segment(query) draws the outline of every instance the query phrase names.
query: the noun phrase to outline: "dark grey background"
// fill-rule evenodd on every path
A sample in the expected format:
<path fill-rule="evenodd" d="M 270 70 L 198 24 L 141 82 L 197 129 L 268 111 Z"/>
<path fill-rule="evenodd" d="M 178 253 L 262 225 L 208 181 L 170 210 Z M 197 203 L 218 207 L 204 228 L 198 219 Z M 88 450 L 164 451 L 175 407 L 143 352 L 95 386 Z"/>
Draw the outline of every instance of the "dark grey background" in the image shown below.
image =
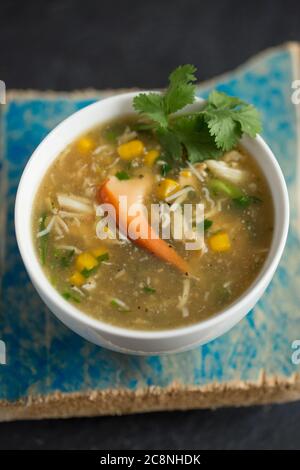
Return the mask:
<path fill-rule="evenodd" d="M 0 4 L 0 79 L 4 80 L 8 88 L 26 88 L 68 90 L 76 88 L 157 87 L 164 86 L 169 71 L 178 64 L 190 62 L 198 66 L 200 79 L 205 79 L 233 68 L 260 50 L 290 40 L 300 40 L 300 0 L 263 0 L 259 1 L 227 0 L 120 1 L 106 0 L 20 2 L 2 0 Z M 164 449 L 300 449 L 300 403 L 286 405 L 212 411 L 198 411 L 163 413 L 131 416 L 0 424 L 0 449 Z"/>

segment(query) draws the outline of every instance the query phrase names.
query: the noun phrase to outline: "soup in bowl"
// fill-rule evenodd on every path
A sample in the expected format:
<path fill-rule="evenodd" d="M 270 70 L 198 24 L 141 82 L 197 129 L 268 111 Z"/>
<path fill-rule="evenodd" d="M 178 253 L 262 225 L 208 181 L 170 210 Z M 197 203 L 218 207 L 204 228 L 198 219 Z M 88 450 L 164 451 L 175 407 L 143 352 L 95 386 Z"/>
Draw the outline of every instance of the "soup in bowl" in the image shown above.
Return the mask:
<path fill-rule="evenodd" d="M 38 147 L 26 166 L 19 186 L 16 203 L 16 233 L 22 257 L 32 281 L 44 301 L 60 320 L 80 335 L 95 343 L 121 352 L 141 354 L 165 353 L 185 350 L 213 339 L 230 329 L 255 305 L 272 278 L 284 248 L 288 225 L 288 200 L 286 186 L 277 161 L 261 137 L 241 136 L 230 150 L 216 149 L 207 145 L 196 149 L 200 158 L 181 142 L 182 156 L 174 159 L 165 142 L 165 137 L 147 115 L 138 113 L 135 99 L 139 93 L 128 93 L 97 102 L 72 115 L 51 132 Z M 185 108 L 181 118 L 192 119 L 187 113 L 198 113 L 204 104 L 198 101 Z M 175 129 L 175 118 L 171 125 Z"/>

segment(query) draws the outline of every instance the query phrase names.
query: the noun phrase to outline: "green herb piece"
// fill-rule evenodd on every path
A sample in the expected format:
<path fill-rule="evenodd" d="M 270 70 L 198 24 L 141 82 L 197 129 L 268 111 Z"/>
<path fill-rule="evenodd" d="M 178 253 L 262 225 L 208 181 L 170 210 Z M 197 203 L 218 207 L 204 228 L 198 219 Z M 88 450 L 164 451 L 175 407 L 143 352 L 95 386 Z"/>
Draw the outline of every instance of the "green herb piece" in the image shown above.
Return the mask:
<path fill-rule="evenodd" d="M 204 231 L 206 231 L 212 226 L 213 222 L 212 220 L 206 219 L 204 221 Z"/>
<path fill-rule="evenodd" d="M 107 252 L 105 253 L 104 253 L 96 258 L 98 261 L 100 263 L 104 261 L 108 261 L 109 259 L 109 253 Z"/>
<path fill-rule="evenodd" d="M 259 198 L 255 196 L 243 195 L 243 196 L 236 198 L 233 199 L 233 201 L 237 207 L 245 208 L 254 203 L 254 204 L 262 202 L 263 201 Z"/>
<path fill-rule="evenodd" d="M 40 257 L 42 265 L 46 264 L 47 255 L 48 251 L 48 244 L 49 234 L 47 233 L 39 238 L 39 247 Z M 39 225 L 39 232 L 40 232 L 46 229 L 46 221 L 47 215 L 46 213 L 41 216 L 41 217 Z"/>
<path fill-rule="evenodd" d="M 214 90 L 209 96 L 207 102 L 202 111 L 204 114 L 204 118 L 208 126 L 210 134 L 214 137 L 217 147 L 225 151 L 232 149 L 237 144 L 243 133 L 247 134 L 252 137 L 261 131 L 261 121 L 260 116 L 255 107 L 238 98 L 230 96 L 222 92 Z"/>
<path fill-rule="evenodd" d="M 231 183 L 215 178 L 209 181 L 208 186 L 210 190 L 211 191 L 216 194 L 222 194 L 232 199 L 239 199 L 244 197 L 245 196 L 243 192 L 240 188 L 236 186 Z"/>
<path fill-rule="evenodd" d="M 80 303 L 81 301 L 79 297 L 78 297 L 73 293 L 69 291 L 65 291 L 61 294 L 66 300 L 70 301 L 74 301 L 76 303 Z"/>
<path fill-rule="evenodd" d="M 81 274 L 86 278 L 90 277 L 92 275 L 97 271 L 98 267 L 98 265 L 93 268 L 89 270 L 85 268 L 81 271 Z"/>
<path fill-rule="evenodd" d="M 119 310 L 119 311 L 128 312 L 130 311 L 129 307 L 122 301 L 118 299 L 114 298 L 112 299 L 111 300 L 111 305 L 115 308 Z"/>
<path fill-rule="evenodd" d="M 166 154 L 176 160 L 186 157 L 193 163 L 210 158 L 218 158 L 223 152 L 234 148 L 244 133 L 254 137 L 261 129 L 261 120 L 258 111 L 251 105 L 242 100 L 214 90 L 209 96 L 207 102 L 203 105 L 199 102 L 199 109 L 195 112 L 182 115 L 173 114 L 195 101 L 195 76 L 196 68 L 192 65 L 183 65 L 174 70 L 169 77 L 169 85 L 165 93 L 141 93 L 134 98 L 133 103 L 135 110 L 148 118 L 155 134 Z"/>
<path fill-rule="evenodd" d="M 75 250 L 66 250 L 56 249 L 54 252 L 54 256 L 58 261 L 60 266 L 64 268 L 68 267 L 72 264 L 75 253 Z"/>
<path fill-rule="evenodd" d="M 213 222 L 213 221 L 208 219 L 204 219 L 204 221 L 197 225 L 198 230 L 202 230 L 202 228 L 205 232 L 206 231 L 212 226 Z"/>
<path fill-rule="evenodd" d="M 120 180 L 129 180 L 130 178 L 130 177 L 127 172 L 123 171 L 118 171 L 120 172 L 117 172 L 115 176 Z"/>
<path fill-rule="evenodd" d="M 222 286 L 218 286 L 216 290 L 216 293 L 217 301 L 222 304 L 227 303 L 230 299 L 232 294 L 231 293 L 230 289 L 227 287 Z"/>
<path fill-rule="evenodd" d="M 146 293 L 155 293 L 156 291 L 156 289 L 151 287 L 147 285 L 146 284 L 143 288 L 143 291 Z"/>
<path fill-rule="evenodd" d="M 125 128 L 124 124 L 116 123 L 111 126 L 104 131 L 104 136 L 106 140 L 112 143 L 116 143 L 118 137 L 123 133 Z"/>
<path fill-rule="evenodd" d="M 203 161 L 208 158 L 217 158 L 222 155 L 222 150 L 216 146 L 215 140 L 211 135 L 202 114 L 198 115 L 192 115 L 179 117 L 172 122 L 171 126 L 174 134 L 185 150 L 187 156 L 191 163 L 195 163 L 201 161 Z"/>
<path fill-rule="evenodd" d="M 81 272 L 82 275 L 86 278 L 90 277 L 91 276 L 96 273 L 98 269 L 101 262 L 110 260 L 109 259 L 109 253 L 107 252 L 102 254 L 97 257 L 96 258 L 99 264 L 98 264 L 94 267 L 91 269 L 84 268 Z"/>
<path fill-rule="evenodd" d="M 161 176 L 165 177 L 171 170 L 172 169 L 171 165 L 170 165 L 167 163 L 163 163 L 161 166 L 161 172 L 160 170 Z"/>

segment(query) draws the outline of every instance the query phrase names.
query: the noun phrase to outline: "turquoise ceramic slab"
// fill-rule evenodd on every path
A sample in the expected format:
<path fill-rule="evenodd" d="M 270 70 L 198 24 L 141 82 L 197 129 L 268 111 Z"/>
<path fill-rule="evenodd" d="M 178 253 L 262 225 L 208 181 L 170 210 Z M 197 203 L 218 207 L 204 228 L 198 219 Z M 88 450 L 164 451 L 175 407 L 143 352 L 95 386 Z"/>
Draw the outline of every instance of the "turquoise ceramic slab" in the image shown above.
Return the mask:
<path fill-rule="evenodd" d="M 288 184 L 291 203 L 291 226 L 286 250 L 276 274 L 268 290 L 254 310 L 231 331 L 215 341 L 189 352 L 163 357 L 134 357 L 111 352 L 88 343 L 62 325 L 44 306 L 30 283 L 17 249 L 13 221 L 14 200 L 20 175 L 33 150 L 52 128 L 70 114 L 104 95 L 100 91 L 83 94 L 11 93 L 7 105 L 2 108 L 3 145 L 1 191 L 2 195 L 1 218 L 6 220 L 6 226 L 1 222 L 1 239 L 3 255 L 0 338 L 6 345 L 6 365 L 0 365 L 0 418 L 7 419 L 30 417 L 105 414 L 158 409 L 252 403 L 295 399 L 300 395 L 299 366 L 293 365 L 291 343 L 300 337 L 300 282 L 299 220 L 297 212 L 298 152 L 296 107 L 291 102 L 291 84 L 297 73 L 298 46 L 294 44 L 267 51 L 237 70 L 199 87 L 199 95 L 205 96 L 213 86 L 252 102 L 262 112 L 264 124 L 263 136 L 270 145 L 278 159 Z"/>

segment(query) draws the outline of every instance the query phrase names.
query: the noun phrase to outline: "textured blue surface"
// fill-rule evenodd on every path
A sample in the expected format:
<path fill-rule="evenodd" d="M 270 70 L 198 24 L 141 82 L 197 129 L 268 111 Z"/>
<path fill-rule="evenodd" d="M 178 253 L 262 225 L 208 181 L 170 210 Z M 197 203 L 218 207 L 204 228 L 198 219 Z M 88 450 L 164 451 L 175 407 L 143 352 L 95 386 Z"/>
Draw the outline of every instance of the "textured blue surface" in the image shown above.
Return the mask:
<path fill-rule="evenodd" d="M 296 219 L 297 143 L 295 111 L 290 101 L 292 72 L 290 52 L 277 50 L 260 57 L 239 70 L 224 77 L 216 83 L 219 89 L 246 99 L 255 104 L 263 114 L 264 126 L 264 136 L 278 158 L 288 183 L 291 201 L 292 222 L 287 247 L 279 268 L 266 294 L 252 312 L 229 333 L 205 346 L 190 352 L 162 357 L 136 357 L 117 354 L 90 344 L 64 327 L 45 307 L 31 285 L 18 252 L 14 235 L 13 218 L 14 198 L 21 173 L 31 153 L 49 130 L 70 114 L 94 100 L 79 100 L 73 97 L 59 97 L 13 100 L 7 105 L 4 117 L 5 135 L 5 145 L 4 160 L 7 165 L 7 221 L 2 303 L 2 315 L 0 326 L 0 339 L 5 340 L 7 347 L 7 366 L 0 366 L 0 399 L 14 400 L 20 397 L 38 394 L 47 394 L 57 390 L 67 392 L 123 387 L 133 389 L 150 385 L 166 386 L 175 380 L 186 384 L 197 385 L 234 380 L 256 380 L 261 369 L 265 370 L 267 374 L 288 376 L 297 371 L 297 367 L 290 362 L 292 340 L 300 337 L 300 292 L 299 288 L 300 260 L 299 242 Z M 206 96 L 213 83 L 198 90 L 200 95 Z"/>

